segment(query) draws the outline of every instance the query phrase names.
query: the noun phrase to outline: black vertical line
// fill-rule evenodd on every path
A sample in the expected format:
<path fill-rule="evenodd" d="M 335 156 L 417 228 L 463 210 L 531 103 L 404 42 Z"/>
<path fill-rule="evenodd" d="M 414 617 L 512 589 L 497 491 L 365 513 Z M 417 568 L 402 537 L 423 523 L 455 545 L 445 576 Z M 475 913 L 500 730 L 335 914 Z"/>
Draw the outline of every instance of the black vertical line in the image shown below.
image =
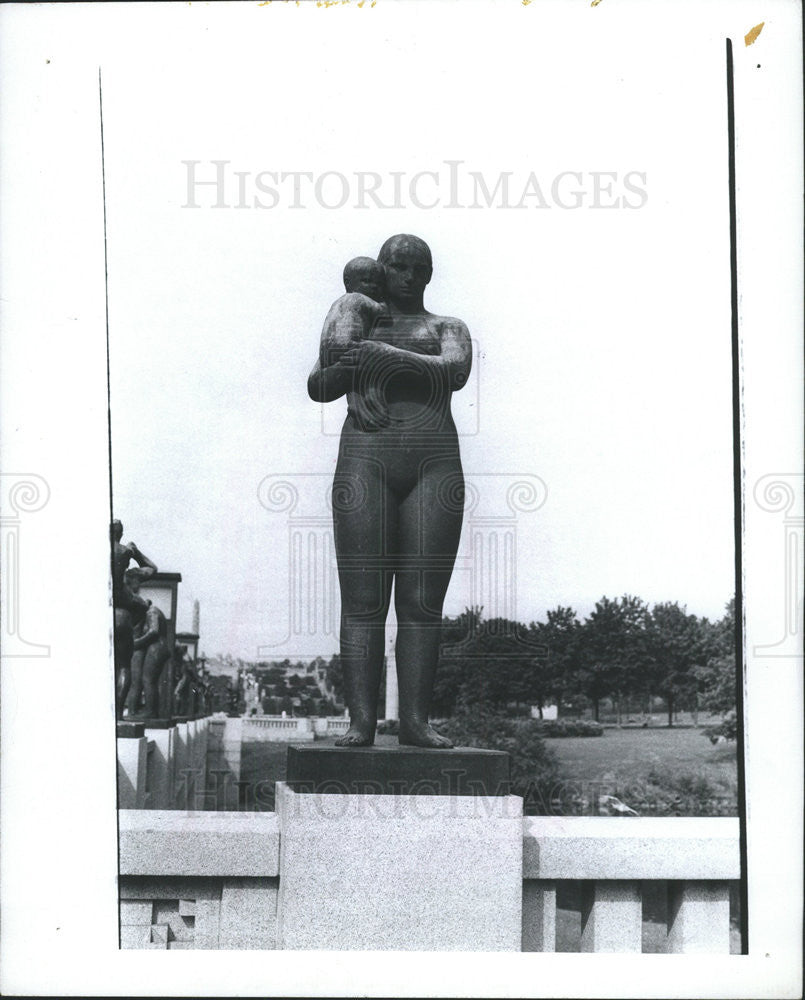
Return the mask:
<path fill-rule="evenodd" d="M 99 106 L 102 188 L 103 217 L 104 260 L 105 314 L 106 358 L 107 398 L 107 444 L 108 452 L 110 524 L 113 516 L 112 467 L 111 410 L 110 357 L 109 322 L 108 271 L 107 225 L 104 134 L 103 117 L 102 86 L 101 71 L 99 67 Z M 112 555 L 110 543 L 110 567 Z"/>
<path fill-rule="evenodd" d="M 109 479 L 109 521 L 110 527 L 113 517 L 112 468 L 111 412 L 110 358 L 109 321 L 108 268 L 106 191 L 105 174 L 105 158 L 101 70 L 99 66 L 99 108 L 103 217 L 104 260 L 105 324 L 106 350 L 107 409 L 107 440 Z M 117 779 L 117 748 L 116 737 L 114 741 L 115 751 L 114 756 L 116 800 L 115 804 L 117 876 L 119 886 L 120 859 L 119 800 L 119 791 Z M 116 678 L 113 667 L 114 684 L 113 689 L 113 716 L 116 725 Z M 112 579 L 113 567 L 112 541 L 110 536 L 109 540 L 110 550 L 110 579 Z M 118 948 L 122 948 L 120 917 L 118 904 Z M 111 658 L 114 664 L 114 647 Z"/>
<path fill-rule="evenodd" d="M 741 880 L 740 878 L 740 918 L 741 954 L 748 954 L 748 906 L 746 808 L 744 697 L 745 666 L 744 657 L 744 621 L 742 545 L 743 523 L 742 494 L 742 470 L 741 396 L 738 294 L 736 195 L 734 89 L 732 39 L 726 38 L 728 158 L 731 312 L 733 474 L 734 504 L 735 614 L 736 708 L 737 720 L 737 768 Z"/>

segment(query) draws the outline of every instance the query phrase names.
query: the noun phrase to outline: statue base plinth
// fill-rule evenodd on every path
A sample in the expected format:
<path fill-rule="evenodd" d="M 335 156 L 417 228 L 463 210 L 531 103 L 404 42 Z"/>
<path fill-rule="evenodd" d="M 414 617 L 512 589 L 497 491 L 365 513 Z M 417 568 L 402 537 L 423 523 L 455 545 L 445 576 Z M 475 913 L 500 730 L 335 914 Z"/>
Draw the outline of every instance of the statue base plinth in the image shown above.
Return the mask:
<path fill-rule="evenodd" d="M 142 722 L 138 722 L 123 720 L 116 723 L 116 735 L 118 739 L 125 738 L 140 739 L 144 734 L 144 726 Z"/>
<path fill-rule="evenodd" d="M 507 796 L 510 789 L 510 758 L 506 752 L 472 748 L 430 749 L 405 746 L 391 747 L 292 746 L 288 746 L 286 783 L 292 791 L 323 794 L 486 796 Z"/>
<path fill-rule="evenodd" d="M 147 729 L 171 729 L 175 724 L 175 720 L 172 718 L 163 718 L 137 717 L 136 721 Z"/>
<path fill-rule="evenodd" d="M 297 792 L 281 781 L 276 785 L 276 804 L 281 840 L 278 906 L 278 948 L 328 950 L 485 951 L 519 951 L 521 946 L 523 849 L 522 798 L 506 795 L 376 794 L 334 794 Z M 450 751 L 433 751 L 446 758 Z"/>

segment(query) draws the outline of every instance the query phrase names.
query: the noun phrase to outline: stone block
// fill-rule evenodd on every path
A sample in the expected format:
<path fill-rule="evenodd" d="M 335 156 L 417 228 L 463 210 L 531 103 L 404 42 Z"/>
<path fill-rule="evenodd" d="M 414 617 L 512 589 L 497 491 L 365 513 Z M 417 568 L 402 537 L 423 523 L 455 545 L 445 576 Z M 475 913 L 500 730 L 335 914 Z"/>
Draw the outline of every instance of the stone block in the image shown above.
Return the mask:
<path fill-rule="evenodd" d="M 151 924 L 146 925 L 122 925 L 120 928 L 120 949 L 138 949 L 148 947 L 151 943 Z"/>
<path fill-rule="evenodd" d="M 145 735 L 153 745 L 153 750 L 149 756 L 151 771 L 148 782 L 150 796 L 149 807 L 157 809 L 169 809 L 173 807 L 174 785 L 174 754 L 176 729 L 172 726 L 168 728 L 146 728 Z"/>
<path fill-rule="evenodd" d="M 144 727 L 141 723 L 131 722 L 126 720 L 116 722 L 116 728 L 117 738 L 141 738 L 144 734 Z"/>
<path fill-rule="evenodd" d="M 152 921 L 153 906 L 151 902 L 146 900 L 135 900 L 121 899 L 119 906 L 120 918 L 121 925 L 151 925 Z"/>
<path fill-rule="evenodd" d="M 151 926 L 151 943 L 167 946 L 170 934 L 170 929 L 168 924 L 156 924 Z"/>
<path fill-rule="evenodd" d="M 223 949 L 276 949 L 278 879 L 243 878 L 225 880 L 222 889 L 220 916 L 219 947 Z"/>
<path fill-rule="evenodd" d="M 697 881 L 668 882 L 668 928 L 667 951 L 671 953 L 713 953 L 730 954 L 730 942 L 729 884 L 724 882 Z"/>
<path fill-rule="evenodd" d="M 556 946 L 556 885 L 552 882 L 536 880 L 524 880 L 523 886 L 522 952 L 555 952 Z"/>
<path fill-rule="evenodd" d="M 201 783 L 203 787 L 203 775 L 206 769 L 206 760 L 208 740 L 209 722 L 208 718 L 197 719 L 196 738 L 194 748 L 193 764 L 194 770 L 197 775 L 201 775 Z"/>
<path fill-rule="evenodd" d="M 453 796 L 506 796 L 509 792 L 510 757 L 505 752 L 470 748 L 440 750 L 409 747 L 365 747 L 361 748 L 301 746 L 290 745 L 287 756 L 286 784 L 294 791 L 324 794 L 438 795 Z"/>
<path fill-rule="evenodd" d="M 178 723 L 175 728 L 174 751 L 174 804 L 177 809 L 184 809 L 188 806 L 190 791 L 190 784 L 187 773 L 190 767 L 189 756 L 189 736 L 187 723 Z"/>
<path fill-rule="evenodd" d="M 740 878 L 739 821 L 733 818 L 645 817 L 536 817 L 524 818 L 524 877 L 550 880 L 627 879 L 697 879 L 728 880 Z"/>
<path fill-rule="evenodd" d="M 145 736 L 135 737 L 118 737 L 117 744 L 118 807 L 122 809 L 143 809 L 146 804 L 148 741 Z"/>
<path fill-rule="evenodd" d="M 172 876 L 277 876 L 279 869 L 279 829 L 276 813 L 179 812 L 174 810 L 130 810 L 119 812 L 119 871 L 121 875 Z"/>
<path fill-rule="evenodd" d="M 278 907 L 278 948 L 288 949 L 476 951 L 520 951 L 522 927 L 522 799 L 514 796 L 371 795 L 298 793 L 282 782 L 277 784 L 277 806 L 282 842 Z"/>
<path fill-rule="evenodd" d="M 219 949 L 219 937 L 221 902 L 220 898 L 196 899 L 195 925 L 193 943 L 196 950 Z"/>
<path fill-rule="evenodd" d="M 598 953 L 611 952 L 620 953 L 635 952 L 640 953 L 642 949 L 642 903 L 639 883 L 631 881 L 598 881 L 585 883 L 582 892 L 582 918 L 581 951 Z"/>

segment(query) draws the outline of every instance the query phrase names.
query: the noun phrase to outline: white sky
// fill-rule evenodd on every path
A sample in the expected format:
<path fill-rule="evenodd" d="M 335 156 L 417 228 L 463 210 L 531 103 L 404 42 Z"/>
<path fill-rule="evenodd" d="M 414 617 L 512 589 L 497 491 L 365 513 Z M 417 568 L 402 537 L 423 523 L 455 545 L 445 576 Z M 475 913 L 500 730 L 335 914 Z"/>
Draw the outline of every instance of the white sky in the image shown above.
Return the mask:
<path fill-rule="evenodd" d="M 205 35 L 143 67 L 136 54 L 103 63 L 109 261 L 114 507 L 131 538 L 163 569 L 182 572 L 178 627 L 189 628 L 193 599 L 201 601 L 201 650 L 250 657 L 288 632 L 288 521 L 258 504 L 257 487 L 266 475 L 320 473 L 317 498 L 333 469 L 344 400 L 329 404 L 325 435 L 320 407 L 308 400 L 305 385 L 327 307 L 341 291 L 341 268 L 355 254 L 375 255 L 386 236 L 414 232 L 431 244 L 435 268 L 425 306 L 466 320 L 478 348 L 475 383 L 453 398 L 466 472 L 540 476 L 548 488 L 546 503 L 517 524 L 517 616 L 530 621 L 561 602 L 586 615 L 601 595 L 637 594 L 648 601 L 678 600 L 694 613 L 718 618 L 733 592 L 731 399 L 724 35 L 714 32 L 686 38 L 684 54 L 671 43 L 679 26 L 658 20 L 646 25 L 644 44 L 612 31 L 603 47 L 593 21 L 577 30 L 573 46 L 558 46 L 536 18 L 490 22 L 485 47 L 506 46 L 510 58 L 490 60 L 470 33 L 459 61 L 455 44 L 470 21 L 434 16 L 426 31 L 410 16 L 379 37 L 366 10 L 348 9 L 349 31 L 333 32 L 334 21 L 272 6 L 226 59 Z M 227 201 L 238 200 L 233 170 L 246 171 L 249 199 L 259 171 L 375 172 L 441 170 L 449 158 L 493 181 L 507 170 L 518 193 L 533 170 L 546 194 L 560 171 L 582 171 L 588 201 L 580 209 L 324 209 L 307 193 L 304 209 L 291 210 L 289 193 L 274 210 L 213 208 L 213 189 L 197 188 L 198 209 L 184 208 L 188 160 L 201 160 L 197 177 L 213 177 L 212 159 L 229 160 Z M 648 199 L 640 210 L 588 208 L 591 171 L 644 172 Z M 293 636 L 275 655 L 327 655 L 338 648 L 335 635 Z M 455 614 L 471 601 L 465 574 L 455 575 L 444 610 Z M 305 32 L 305 60 L 290 42 Z"/>

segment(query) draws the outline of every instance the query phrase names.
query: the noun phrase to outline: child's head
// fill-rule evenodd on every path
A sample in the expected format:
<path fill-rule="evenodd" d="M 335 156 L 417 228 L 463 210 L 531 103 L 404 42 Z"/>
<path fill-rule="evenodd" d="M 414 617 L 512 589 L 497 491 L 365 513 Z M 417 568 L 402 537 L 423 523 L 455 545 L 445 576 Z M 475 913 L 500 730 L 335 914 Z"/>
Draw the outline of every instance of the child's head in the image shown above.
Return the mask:
<path fill-rule="evenodd" d="M 368 257 L 356 257 L 348 262 L 344 269 L 343 276 L 344 285 L 347 292 L 359 292 L 378 302 L 383 300 L 385 293 L 385 274 L 383 266 L 373 259 Z"/>

